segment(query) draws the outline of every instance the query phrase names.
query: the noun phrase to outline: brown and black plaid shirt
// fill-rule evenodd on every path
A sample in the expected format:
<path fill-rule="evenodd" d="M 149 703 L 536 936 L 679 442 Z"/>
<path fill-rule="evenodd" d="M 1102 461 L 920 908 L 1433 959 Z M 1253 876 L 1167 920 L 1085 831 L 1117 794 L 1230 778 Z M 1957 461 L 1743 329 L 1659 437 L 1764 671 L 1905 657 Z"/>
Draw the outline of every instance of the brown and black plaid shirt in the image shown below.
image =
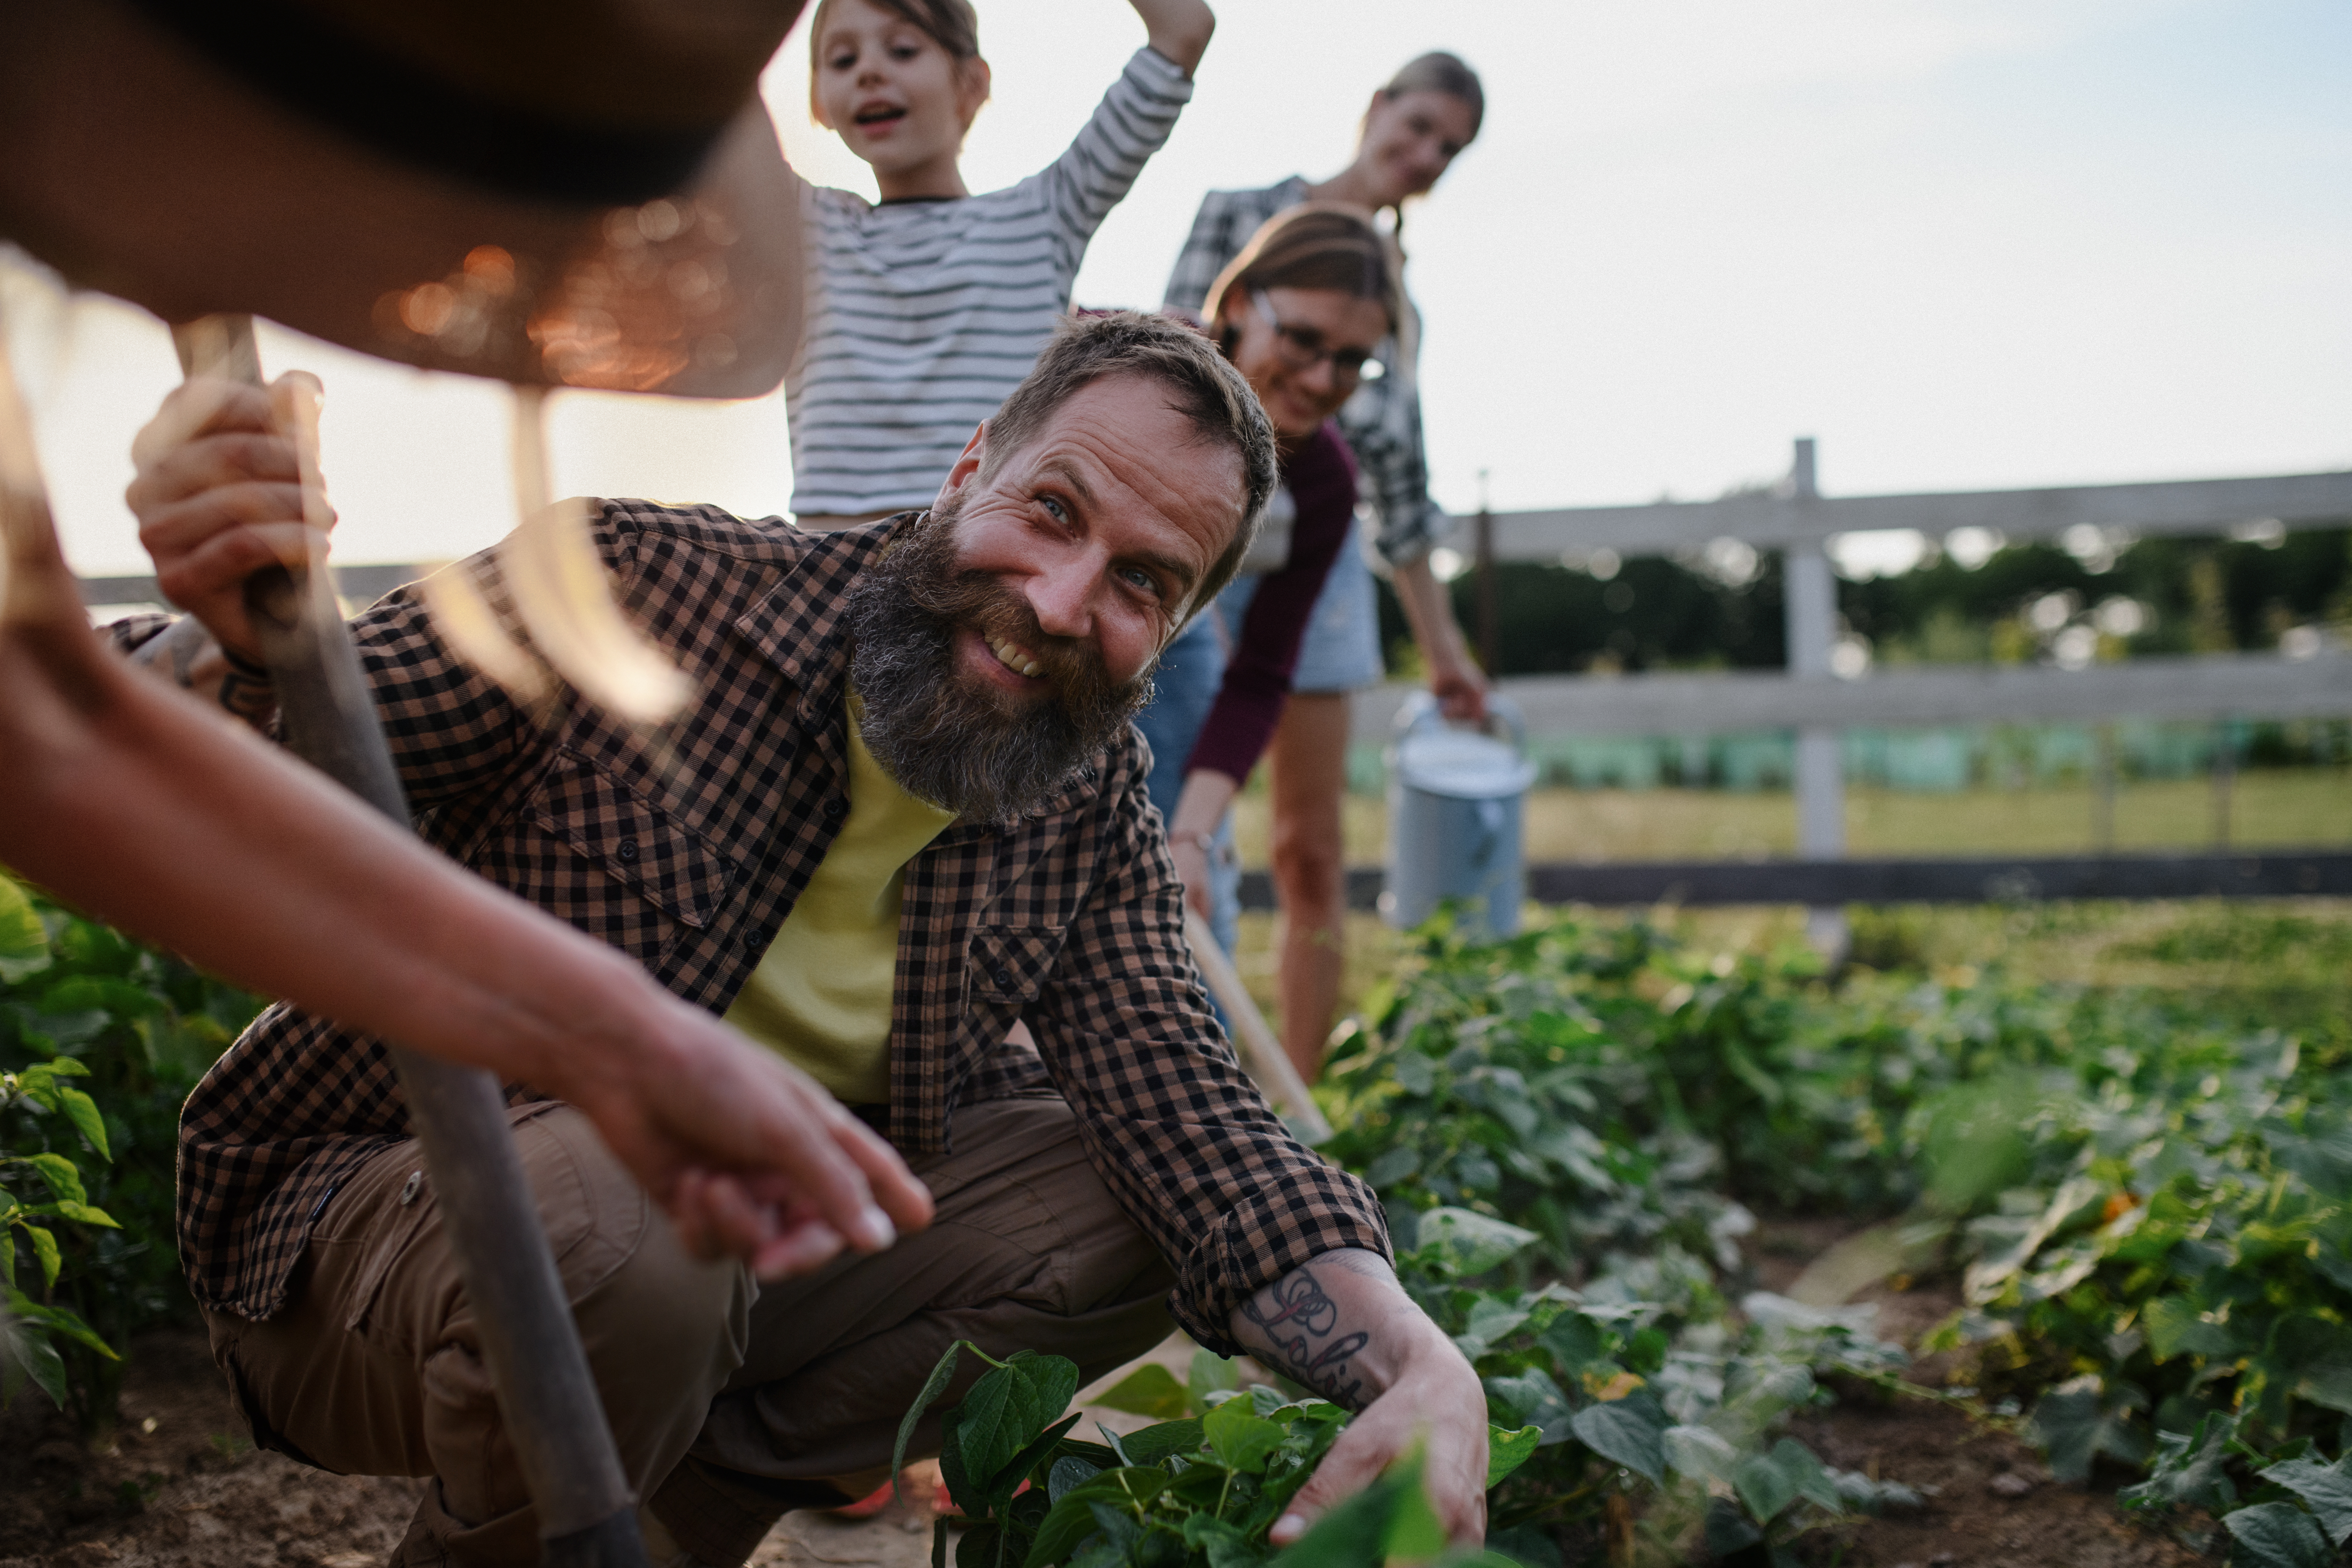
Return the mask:
<path fill-rule="evenodd" d="M 723 1015 L 775 934 L 846 814 L 845 595 L 900 520 L 822 535 L 740 520 L 715 508 L 608 501 L 594 531 L 626 602 L 693 679 L 698 694 L 686 714 L 656 731 L 634 729 L 582 702 L 531 713 L 443 645 L 412 589 L 394 594 L 359 617 L 354 628 L 408 796 L 425 838 L 490 879 L 634 956 L 678 995 Z M 1327 1248 L 1388 1249 L 1381 1211 L 1370 1191 L 1299 1144 L 1267 1109 L 1208 1011 L 1181 933 L 1181 891 L 1144 787 L 1145 748 L 1132 731 L 1060 799 L 1016 824 L 952 826 L 906 869 L 890 1050 L 889 1138 L 909 1152 L 943 1150 L 958 1106 L 1009 1095 L 1059 1094 L 1074 1108 L 1094 1165 L 1180 1275 L 1171 1308 L 1197 1341 L 1231 1351 L 1230 1313 L 1249 1294 Z M 281 1308 L 310 1228 L 348 1173 L 406 1131 L 404 1108 L 381 1045 L 280 1004 L 266 1012 L 195 1089 L 181 1121 L 178 1226 L 183 1261 L 200 1301 L 258 1319 Z M 493 551 L 465 564 L 507 612 Z M 1038 1049 L 1004 1044 L 1024 1018 Z M 513 1085 L 518 1105 L 542 1097 Z"/>

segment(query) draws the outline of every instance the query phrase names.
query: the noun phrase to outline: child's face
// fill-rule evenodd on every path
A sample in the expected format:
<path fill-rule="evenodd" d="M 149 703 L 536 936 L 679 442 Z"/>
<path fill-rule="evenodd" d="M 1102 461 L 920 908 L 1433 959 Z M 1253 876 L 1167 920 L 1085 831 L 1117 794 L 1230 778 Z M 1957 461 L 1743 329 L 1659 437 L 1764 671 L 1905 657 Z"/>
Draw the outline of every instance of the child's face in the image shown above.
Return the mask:
<path fill-rule="evenodd" d="M 882 174 L 902 172 L 956 153 L 986 91 L 986 74 L 977 61 L 960 62 L 921 29 L 893 13 L 862 0 L 834 0 L 815 47 L 814 94 L 820 121 L 839 134 L 851 151 Z"/>

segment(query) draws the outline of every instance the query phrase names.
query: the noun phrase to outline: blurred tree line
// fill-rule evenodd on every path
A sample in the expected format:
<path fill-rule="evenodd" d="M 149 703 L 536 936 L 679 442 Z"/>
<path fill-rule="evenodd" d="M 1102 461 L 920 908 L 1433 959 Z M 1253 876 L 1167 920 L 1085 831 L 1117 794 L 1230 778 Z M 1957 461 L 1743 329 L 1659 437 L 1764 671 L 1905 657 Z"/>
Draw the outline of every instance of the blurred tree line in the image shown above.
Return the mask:
<path fill-rule="evenodd" d="M 2315 653 L 2322 626 L 2352 626 L 2352 530 L 2273 531 L 2238 539 L 2161 537 L 2124 542 L 2094 536 L 2001 545 L 1969 564 L 1934 545 L 1916 567 L 1898 574 L 1837 583 L 1843 628 L 1877 664 L 2087 662 L 2142 655 L 2274 649 Z M 1623 559 L 1603 550 L 1580 564 L 1498 563 L 1495 571 L 1498 674 L 1781 667 L 1785 661 L 1782 582 L 1779 554 L 1721 540 L 1701 553 Z M 1419 662 L 1393 594 L 1381 585 L 1381 632 L 1392 675 L 1412 676 Z M 1480 625 L 1476 574 L 1466 569 L 1450 584 L 1456 613 L 1475 647 Z"/>

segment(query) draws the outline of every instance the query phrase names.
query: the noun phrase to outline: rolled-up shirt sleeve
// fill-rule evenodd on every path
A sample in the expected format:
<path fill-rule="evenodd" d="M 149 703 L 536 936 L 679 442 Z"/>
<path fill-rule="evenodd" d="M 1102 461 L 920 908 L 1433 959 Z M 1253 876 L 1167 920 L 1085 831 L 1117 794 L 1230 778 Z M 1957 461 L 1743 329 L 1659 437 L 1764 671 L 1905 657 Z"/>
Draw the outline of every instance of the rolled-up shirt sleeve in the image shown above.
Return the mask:
<path fill-rule="evenodd" d="M 1211 1013 L 1182 933 L 1182 896 L 1155 812 L 1138 779 L 1098 798 L 1103 870 L 1066 942 L 1053 973 L 1026 1018 L 1051 1079 L 1075 1111 L 1092 1162 L 1124 1209 L 1146 1232 L 1179 1276 L 1169 1304 L 1180 1325 L 1201 1344 L 1225 1354 L 1241 1353 L 1229 1324 L 1235 1309 L 1258 1290 L 1323 1252 L 1351 1247 L 1391 1257 L 1383 1213 L 1372 1191 L 1302 1144 L 1267 1105 Z"/>

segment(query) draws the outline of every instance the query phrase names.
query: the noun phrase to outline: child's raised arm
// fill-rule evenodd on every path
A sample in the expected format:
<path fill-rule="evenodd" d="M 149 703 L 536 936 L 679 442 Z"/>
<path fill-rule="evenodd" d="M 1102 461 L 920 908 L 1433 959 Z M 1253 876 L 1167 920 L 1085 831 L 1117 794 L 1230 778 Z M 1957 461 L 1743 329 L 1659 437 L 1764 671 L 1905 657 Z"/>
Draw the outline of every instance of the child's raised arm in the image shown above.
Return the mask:
<path fill-rule="evenodd" d="M 1156 51 L 1180 68 L 1187 79 L 1191 78 L 1208 45 L 1216 22 L 1213 13 L 1203 0 L 1129 0 L 1147 25 L 1149 43 Z"/>

